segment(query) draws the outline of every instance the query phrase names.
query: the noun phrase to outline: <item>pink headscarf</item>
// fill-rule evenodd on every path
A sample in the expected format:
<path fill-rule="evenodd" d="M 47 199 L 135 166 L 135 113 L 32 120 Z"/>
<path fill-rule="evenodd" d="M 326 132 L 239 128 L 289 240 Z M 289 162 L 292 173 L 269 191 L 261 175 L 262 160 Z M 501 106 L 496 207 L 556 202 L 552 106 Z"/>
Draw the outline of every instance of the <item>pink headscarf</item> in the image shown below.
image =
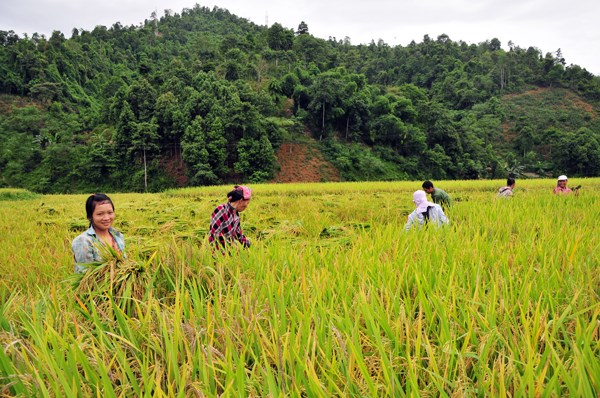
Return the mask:
<path fill-rule="evenodd" d="M 423 213 L 427 211 L 427 207 L 430 206 L 434 206 L 434 203 L 428 201 L 426 192 L 422 190 L 418 190 L 414 192 L 413 197 L 413 201 L 415 204 L 417 208 L 417 213 Z"/>
<path fill-rule="evenodd" d="M 248 200 L 251 199 L 252 192 L 250 188 L 246 186 L 241 185 L 236 187 L 235 186 L 235 190 L 241 190 L 243 194 L 243 198 L 244 200 Z"/>

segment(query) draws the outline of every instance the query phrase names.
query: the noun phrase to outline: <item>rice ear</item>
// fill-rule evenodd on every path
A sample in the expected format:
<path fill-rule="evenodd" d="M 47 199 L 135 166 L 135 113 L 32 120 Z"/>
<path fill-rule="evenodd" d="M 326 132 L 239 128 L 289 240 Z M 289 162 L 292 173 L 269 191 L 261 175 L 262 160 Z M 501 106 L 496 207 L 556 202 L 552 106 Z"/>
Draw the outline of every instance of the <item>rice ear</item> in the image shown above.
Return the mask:
<path fill-rule="evenodd" d="M 78 283 L 75 283 L 77 293 L 81 296 L 92 300 L 88 302 L 109 316 L 113 316 L 112 305 L 106 305 L 111 301 L 128 315 L 133 313 L 137 304 L 143 300 L 152 285 L 152 279 L 149 271 L 151 262 L 154 256 L 146 262 L 139 262 L 128 259 L 121 253 L 110 246 L 96 241 L 94 245 L 98 251 L 101 261 L 89 265 L 86 272 L 77 276 Z"/>
<path fill-rule="evenodd" d="M 110 260 L 123 261 L 125 258 L 122 252 L 116 250 L 111 246 L 104 243 L 100 241 L 93 242 L 93 244 L 97 250 L 100 255 L 102 263 L 112 261 Z"/>

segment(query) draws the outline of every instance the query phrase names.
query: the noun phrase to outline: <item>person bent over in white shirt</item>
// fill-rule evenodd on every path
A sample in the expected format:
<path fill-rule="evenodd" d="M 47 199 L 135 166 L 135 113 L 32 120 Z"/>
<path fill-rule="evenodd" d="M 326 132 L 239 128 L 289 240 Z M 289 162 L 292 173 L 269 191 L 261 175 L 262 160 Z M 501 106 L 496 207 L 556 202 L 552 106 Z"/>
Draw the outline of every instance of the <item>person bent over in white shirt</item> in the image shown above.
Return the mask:
<path fill-rule="evenodd" d="M 413 195 L 413 202 L 415 203 L 416 209 L 408 215 L 408 220 L 405 226 L 406 231 L 410 230 L 412 226 L 420 227 L 424 225 L 432 224 L 436 226 L 440 226 L 449 222 L 449 221 L 440 205 L 427 201 L 427 196 L 425 191 L 421 190 L 416 190 Z"/>

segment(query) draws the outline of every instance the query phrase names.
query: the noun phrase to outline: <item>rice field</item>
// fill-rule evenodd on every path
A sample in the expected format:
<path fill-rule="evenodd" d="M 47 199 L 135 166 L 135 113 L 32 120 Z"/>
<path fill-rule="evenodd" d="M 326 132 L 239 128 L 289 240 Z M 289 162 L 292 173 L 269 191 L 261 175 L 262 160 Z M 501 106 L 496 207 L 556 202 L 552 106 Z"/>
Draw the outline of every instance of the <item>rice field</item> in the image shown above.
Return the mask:
<path fill-rule="evenodd" d="M 213 257 L 205 239 L 213 207 L 225 201 L 229 186 L 182 189 L 155 194 L 109 194 L 116 205 L 115 227 L 125 234 L 128 261 L 140 276 L 134 280 L 135 295 L 128 290 L 94 297 L 75 288 L 70 242 L 87 227 L 84 205 L 87 195 L 34 195 L 16 190 L 0 190 L 0 396 L 49 397 L 348 397 L 401 397 L 408 396 L 489 397 L 600 397 L 600 183 L 598 179 L 573 179 L 569 185 L 583 185 L 580 196 L 553 196 L 554 180 L 518 180 L 514 199 L 504 200 L 494 197 L 503 181 L 433 181 L 453 197 L 453 206 L 446 212 L 452 224 L 444 228 L 403 231 L 407 216 L 413 209 L 412 192 L 420 187 L 420 182 L 253 185 L 253 200 L 242 216 L 242 226 L 253 247 L 228 257 Z"/>

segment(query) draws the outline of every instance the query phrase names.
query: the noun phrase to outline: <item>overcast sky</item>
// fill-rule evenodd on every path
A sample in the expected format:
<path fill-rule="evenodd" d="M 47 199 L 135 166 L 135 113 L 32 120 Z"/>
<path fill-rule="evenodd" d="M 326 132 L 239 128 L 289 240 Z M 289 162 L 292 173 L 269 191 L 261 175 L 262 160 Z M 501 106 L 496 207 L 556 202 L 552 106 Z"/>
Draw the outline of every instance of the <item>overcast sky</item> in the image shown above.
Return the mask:
<path fill-rule="evenodd" d="M 208 2 L 171 0 L 0 0 L 0 30 L 13 30 L 18 34 L 38 32 L 49 37 L 53 30 L 61 30 L 68 39 L 74 27 L 90 30 L 97 25 L 112 26 L 116 21 L 128 26 L 141 24 L 155 9 L 161 16 L 167 8 L 178 14 L 184 8 L 191 8 L 197 3 L 211 8 L 216 5 L 260 25 L 279 23 L 288 28 L 296 29 L 301 21 L 305 21 L 312 35 L 326 39 L 331 36 L 339 40 L 348 36 L 353 44 L 368 43 L 372 40 L 382 39 L 390 45 L 406 45 L 412 41 L 421 42 L 425 33 L 435 40 L 440 34 L 447 34 L 451 40 L 475 43 L 498 38 L 506 50 L 509 41 L 523 48 L 536 47 L 544 54 L 560 48 L 567 64 L 577 64 L 600 77 L 600 1 L 596 0 L 404 0 L 277 0 L 212 0 Z"/>

